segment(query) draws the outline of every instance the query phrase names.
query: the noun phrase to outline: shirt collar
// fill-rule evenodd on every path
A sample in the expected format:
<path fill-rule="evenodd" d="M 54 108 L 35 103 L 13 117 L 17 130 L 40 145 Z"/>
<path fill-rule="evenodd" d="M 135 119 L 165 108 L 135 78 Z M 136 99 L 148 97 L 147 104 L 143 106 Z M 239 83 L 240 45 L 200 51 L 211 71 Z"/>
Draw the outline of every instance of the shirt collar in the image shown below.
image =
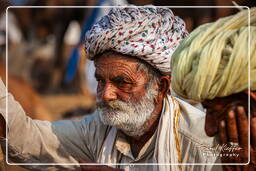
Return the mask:
<path fill-rule="evenodd" d="M 118 151 L 124 155 L 129 157 L 134 160 L 138 160 L 140 159 L 149 153 L 154 150 L 156 138 L 157 130 L 155 132 L 152 136 L 144 145 L 140 151 L 137 157 L 135 158 L 132 153 L 131 148 L 131 146 L 125 134 L 118 130 L 116 137 L 115 147 L 116 147 Z"/>

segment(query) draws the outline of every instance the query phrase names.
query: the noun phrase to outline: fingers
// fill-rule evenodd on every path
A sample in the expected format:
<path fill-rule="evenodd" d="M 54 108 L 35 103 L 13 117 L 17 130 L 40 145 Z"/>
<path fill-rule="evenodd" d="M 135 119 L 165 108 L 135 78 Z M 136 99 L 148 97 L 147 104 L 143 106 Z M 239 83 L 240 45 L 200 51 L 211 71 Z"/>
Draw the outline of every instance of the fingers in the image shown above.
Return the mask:
<path fill-rule="evenodd" d="M 256 168 L 256 117 L 252 117 L 254 118 L 251 118 L 250 128 L 251 134 L 251 162 L 254 167 L 255 170 Z"/>
<path fill-rule="evenodd" d="M 228 142 L 231 142 L 239 144 L 240 148 L 232 152 L 239 154 L 239 157 L 225 157 L 221 160 L 225 163 L 247 163 L 248 161 L 248 119 L 247 114 L 243 106 L 236 106 L 238 107 L 232 109 L 228 112 L 226 116 L 226 121 L 222 120 L 219 125 L 219 134 L 220 140 L 222 144 L 228 144 Z M 246 166 L 224 166 L 225 170 L 228 170 L 245 171 L 249 170 L 249 165 L 244 165 Z M 251 140 L 255 143 L 252 145 L 256 144 L 256 119 L 252 121 L 251 122 L 251 123 L 255 122 L 255 124 L 251 124 L 251 129 L 255 130 L 253 135 L 254 135 L 255 140 Z"/>
<path fill-rule="evenodd" d="M 253 167 L 256 169 L 256 150 L 253 150 L 252 147 L 250 153 L 251 151 L 251 158 L 250 163 L 252 166 Z"/>
<path fill-rule="evenodd" d="M 244 109 L 244 107 L 240 106 L 238 106 L 236 110 L 237 112 L 238 129 L 239 133 L 239 140 L 240 146 L 244 149 L 248 149 L 248 120 L 247 115 Z"/>
<path fill-rule="evenodd" d="M 236 111 L 237 125 L 239 136 L 239 146 L 242 148 L 237 152 L 239 152 L 240 158 L 240 162 L 247 163 L 248 161 L 249 156 L 248 149 L 248 121 L 247 114 L 243 106 L 238 106 L 235 111 Z M 248 170 L 248 168 L 247 166 L 243 166 L 243 170 Z"/>
<path fill-rule="evenodd" d="M 228 113 L 227 125 L 228 135 L 228 141 L 231 142 L 238 143 L 238 134 L 237 127 L 236 118 L 234 110 L 230 110 Z"/>
<path fill-rule="evenodd" d="M 235 109 L 231 109 L 227 114 L 226 119 L 226 123 L 225 121 L 221 121 L 219 125 L 219 133 L 220 139 L 222 144 L 230 144 L 227 142 L 231 142 L 239 144 L 239 146 L 243 148 L 243 150 L 239 150 L 234 146 L 230 146 L 235 150 L 231 152 L 238 154 L 240 156 L 238 157 L 231 157 L 231 156 L 223 158 L 223 160 L 227 163 L 236 163 L 247 162 L 248 158 L 248 151 L 246 150 L 248 147 L 248 123 L 246 114 L 243 108 L 244 107 L 238 107 Z M 245 167 L 238 166 L 234 166 L 232 167 L 236 169 L 234 170 L 247 170 L 247 168 Z M 227 165 L 226 169 L 228 170 L 229 168 Z M 243 147 L 242 146 L 241 144 L 243 144 Z"/>
<path fill-rule="evenodd" d="M 220 120 L 219 129 L 219 135 L 221 144 L 226 144 L 227 142 L 227 137 L 226 128 L 226 124 L 224 120 L 222 120 L 221 122 Z"/>
<path fill-rule="evenodd" d="M 219 125 L 219 132 L 220 142 L 223 144 L 228 144 L 228 142 L 232 142 L 238 144 L 243 143 L 244 146 L 248 145 L 248 126 L 247 118 L 244 110 L 237 108 L 236 110 L 232 109 L 227 113 L 226 117 L 226 121 L 222 120 Z M 243 157 L 239 155 L 239 157 L 230 157 L 232 156 L 223 157 L 222 160 L 223 163 L 241 163 L 241 157 Z M 229 166 L 224 166 L 224 169 L 228 171 L 234 170 L 238 171 L 242 170 L 244 171 L 248 170 L 248 168 L 243 166 L 235 166 L 227 165 Z M 240 153 L 239 149 L 232 152 L 233 153 Z M 243 137 L 240 143 L 240 136 L 242 136 Z M 248 157 L 248 152 L 245 158 L 246 160 Z M 247 127 L 247 128 L 243 128 L 246 127 Z M 236 147 L 231 147 L 234 148 Z"/>
<path fill-rule="evenodd" d="M 250 128 L 251 134 L 251 145 L 254 150 L 256 150 L 256 117 L 252 117 L 254 118 L 251 118 Z"/>

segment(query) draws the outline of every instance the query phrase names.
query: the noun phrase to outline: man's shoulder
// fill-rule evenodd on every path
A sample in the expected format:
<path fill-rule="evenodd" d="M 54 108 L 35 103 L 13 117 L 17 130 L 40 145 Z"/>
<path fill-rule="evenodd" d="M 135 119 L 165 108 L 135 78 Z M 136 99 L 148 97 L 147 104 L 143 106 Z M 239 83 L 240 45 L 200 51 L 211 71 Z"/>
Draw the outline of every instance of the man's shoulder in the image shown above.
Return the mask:
<path fill-rule="evenodd" d="M 65 120 L 59 121 L 53 123 L 53 130 L 60 134 L 67 134 L 67 132 L 74 134 L 76 134 L 83 137 L 82 135 L 91 136 L 98 135 L 95 137 L 100 137 L 104 138 L 106 136 L 103 134 L 106 134 L 110 128 L 109 126 L 103 124 L 100 119 L 98 111 L 93 112 L 95 113 L 85 116 L 82 120 L 78 121 Z"/>
<path fill-rule="evenodd" d="M 101 129 L 103 132 L 105 129 L 109 129 L 110 127 L 110 126 L 103 124 L 100 118 L 100 113 L 98 112 L 101 112 L 97 110 L 92 114 L 88 115 L 84 117 L 84 119 L 80 121 L 81 126 L 86 127 L 90 129 Z"/>

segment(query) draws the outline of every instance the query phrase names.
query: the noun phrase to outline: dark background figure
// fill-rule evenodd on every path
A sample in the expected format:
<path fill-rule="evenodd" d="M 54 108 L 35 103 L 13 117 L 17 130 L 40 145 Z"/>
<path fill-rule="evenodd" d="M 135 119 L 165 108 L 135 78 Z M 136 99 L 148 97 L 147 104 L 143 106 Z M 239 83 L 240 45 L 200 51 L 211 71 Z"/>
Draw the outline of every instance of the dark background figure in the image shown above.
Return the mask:
<path fill-rule="evenodd" d="M 256 91 L 251 92 L 247 90 L 239 93 L 233 94 L 232 95 L 220 98 L 216 98 L 212 100 L 206 100 L 201 104 L 207 109 L 206 116 L 205 126 L 205 130 L 208 136 L 212 136 L 219 135 L 221 144 L 230 146 L 235 149 L 229 153 L 236 153 L 240 155 L 237 157 L 222 157 L 223 163 L 247 163 L 250 155 L 250 164 L 242 166 L 223 166 L 227 171 L 236 170 L 256 170 Z M 249 109 L 248 108 L 248 95 L 250 98 L 250 111 L 251 117 L 248 116 Z M 248 136 L 250 137 L 250 152 L 248 156 Z M 236 149 L 234 147 L 239 144 L 242 149 Z M 225 153 L 228 151 L 223 151 L 221 152 Z M 248 124 L 250 119 L 250 125 Z M 250 135 L 249 134 L 249 128 L 250 130 Z"/>

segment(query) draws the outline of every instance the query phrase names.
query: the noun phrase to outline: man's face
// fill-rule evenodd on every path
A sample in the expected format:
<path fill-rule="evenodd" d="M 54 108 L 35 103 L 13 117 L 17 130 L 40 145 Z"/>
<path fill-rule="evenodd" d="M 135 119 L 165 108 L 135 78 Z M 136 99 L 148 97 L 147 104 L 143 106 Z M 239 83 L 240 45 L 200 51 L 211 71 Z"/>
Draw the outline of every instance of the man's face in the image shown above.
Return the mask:
<path fill-rule="evenodd" d="M 95 62 L 96 69 L 95 76 L 98 82 L 97 92 L 98 108 L 102 111 L 100 117 L 104 124 L 115 126 L 120 129 L 127 134 L 131 136 L 140 136 L 144 133 L 144 129 L 146 121 L 150 119 L 151 114 L 155 108 L 154 100 L 157 94 L 152 85 L 146 89 L 146 87 L 149 81 L 148 75 L 143 71 L 137 71 L 138 62 L 136 59 L 130 58 L 126 56 L 115 53 L 104 53 L 103 55 L 99 56 Z"/>

